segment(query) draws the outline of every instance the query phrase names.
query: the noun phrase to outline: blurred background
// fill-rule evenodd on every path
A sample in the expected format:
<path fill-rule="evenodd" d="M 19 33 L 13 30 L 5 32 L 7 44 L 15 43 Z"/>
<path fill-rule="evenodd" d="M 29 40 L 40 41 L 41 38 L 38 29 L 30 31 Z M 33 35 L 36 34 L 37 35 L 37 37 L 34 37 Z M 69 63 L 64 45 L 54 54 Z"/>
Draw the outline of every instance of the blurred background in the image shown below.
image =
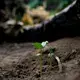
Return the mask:
<path fill-rule="evenodd" d="M 5 17 L 5 18 L 12 19 L 13 18 L 17 20 L 17 21 L 21 21 L 25 24 L 23 25 L 29 24 L 34 25 L 32 24 L 41 23 L 39 22 L 46 20 L 47 18 L 48 20 L 50 16 L 55 15 L 55 13 L 59 12 L 60 11 L 71 3 L 73 0 L 3 0 L 5 4 L 4 9 L 4 11 L 1 11 L 4 13 Z M 2 6 L 2 3 L 1 4 Z"/>
<path fill-rule="evenodd" d="M 54 16 L 55 16 L 56 13 L 59 12 L 75 0 L 2 0 L 2 2 L 0 2 L 0 24 L 1 22 L 0 27 L 3 27 L 4 28 L 4 32 L 8 34 L 8 33 L 11 34 L 11 33 L 16 35 L 16 34 L 19 32 L 15 33 L 16 31 L 14 30 L 21 30 L 19 31 L 23 32 L 23 29 L 21 28 L 26 27 L 34 27 L 34 26 L 43 22 L 46 20 L 48 20 L 52 18 Z M 16 24 L 21 25 L 19 26 L 15 26 Z"/>
<path fill-rule="evenodd" d="M 26 7 L 25 6 L 26 10 L 26 14 L 24 14 L 22 18 L 22 22 L 24 22 L 24 24 L 34 24 L 39 23 L 50 18 L 52 18 L 50 17 L 56 15 L 54 14 L 60 11 L 70 4 L 70 2 L 71 4 L 73 0 L 24 0 L 24 2 L 23 2 Z M 21 16 L 17 16 L 18 18 L 16 19 L 21 19 L 19 17 Z M 28 17 L 28 21 L 26 21 L 27 19 Z M 18 15 L 21 13 L 17 14 Z"/>

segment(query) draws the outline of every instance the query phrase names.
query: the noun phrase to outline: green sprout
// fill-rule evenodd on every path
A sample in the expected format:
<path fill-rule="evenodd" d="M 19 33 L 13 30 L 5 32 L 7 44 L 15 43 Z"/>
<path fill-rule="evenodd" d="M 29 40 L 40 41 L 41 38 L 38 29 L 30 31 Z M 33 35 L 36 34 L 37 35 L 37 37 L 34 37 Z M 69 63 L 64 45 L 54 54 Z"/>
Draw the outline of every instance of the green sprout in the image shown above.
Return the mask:
<path fill-rule="evenodd" d="M 44 41 L 46 42 L 38 43 L 39 42 L 33 43 L 34 48 L 35 47 L 37 54 L 35 54 L 39 57 L 40 69 L 40 75 L 42 75 L 42 65 L 43 63 L 42 56 L 43 58 L 42 54 L 43 56 L 42 52 L 43 54 L 43 49 L 47 46 L 48 42 L 49 41 Z M 59 68 L 59 72 L 62 72 L 62 67 L 61 62 L 59 58 L 59 57 L 54 54 L 55 50 L 55 48 L 49 48 L 49 55 L 48 53 L 49 58 L 50 68 L 52 68 L 52 62 L 54 57 L 58 63 Z"/>
<path fill-rule="evenodd" d="M 40 73 L 42 76 L 42 62 L 43 64 L 42 57 L 42 49 L 47 45 L 48 41 L 44 41 L 46 42 L 38 43 L 39 42 L 33 43 L 33 45 L 37 51 L 39 51 L 37 55 L 38 57 L 39 55 L 39 59 L 40 63 L 39 61 L 40 65 Z"/>
<path fill-rule="evenodd" d="M 48 41 L 46 41 L 41 43 L 37 42 L 33 43 L 33 46 L 37 49 L 41 49 L 45 47 L 48 43 Z"/>
<path fill-rule="evenodd" d="M 50 68 L 52 68 L 52 63 L 54 55 L 55 48 L 50 48 L 48 56 L 49 56 L 49 58 Z"/>
<path fill-rule="evenodd" d="M 50 63 L 50 68 L 52 68 L 52 64 L 53 56 L 55 58 L 58 63 L 59 68 L 59 72 L 62 72 L 62 67 L 61 62 L 59 58 L 59 57 L 54 54 L 55 48 L 50 48 L 50 52 L 49 50 L 50 53 L 47 55 L 51 58 L 49 59 Z"/>

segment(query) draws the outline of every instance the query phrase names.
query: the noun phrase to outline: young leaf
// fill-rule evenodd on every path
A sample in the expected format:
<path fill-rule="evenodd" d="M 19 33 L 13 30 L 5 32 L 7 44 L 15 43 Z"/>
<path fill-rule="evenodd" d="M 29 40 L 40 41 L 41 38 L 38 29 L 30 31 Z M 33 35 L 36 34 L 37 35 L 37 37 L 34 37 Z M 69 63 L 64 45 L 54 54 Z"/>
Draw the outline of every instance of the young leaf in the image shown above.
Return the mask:
<path fill-rule="evenodd" d="M 50 50 L 50 53 L 54 53 L 55 52 L 55 48 L 50 48 L 49 52 Z"/>
<path fill-rule="evenodd" d="M 37 43 L 33 43 L 33 44 L 36 49 L 42 49 L 44 47 L 40 44 L 42 43 L 35 42 Z"/>
<path fill-rule="evenodd" d="M 46 42 L 42 42 L 41 44 L 44 48 L 48 43 L 48 41 L 44 41 Z"/>

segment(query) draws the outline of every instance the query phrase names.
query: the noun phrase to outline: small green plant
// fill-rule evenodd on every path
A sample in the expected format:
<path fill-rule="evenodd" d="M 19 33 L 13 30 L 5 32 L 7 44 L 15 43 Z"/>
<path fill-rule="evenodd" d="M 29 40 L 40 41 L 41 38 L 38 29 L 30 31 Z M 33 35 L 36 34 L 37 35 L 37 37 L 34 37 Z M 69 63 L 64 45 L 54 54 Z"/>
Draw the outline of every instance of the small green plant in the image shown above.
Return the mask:
<path fill-rule="evenodd" d="M 42 67 L 43 61 L 42 59 L 43 55 L 42 57 L 43 53 L 42 55 L 43 51 L 43 47 L 44 48 L 47 46 L 48 42 L 49 41 L 44 41 L 46 42 L 38 43 L 39 42 L 33 43 L 34 48 L 35 47 L 37 54 L 35 54 L 39 57 L 40 69 L 40 75 L 42 75 Z M 49 55 L 48 53 L 49 58 L 50 68 L 52 68 L 52 62 L 54 57 L 58 63 L 59 68 L 59 72 L 62 72 L 62 67 L 61 62 L 59 58 L 59 57 L 54 54 L 55 50 L 55 48 L 49 48 Z"/>
<path fill-rule="evenodd" d="M 50 47 L 48 56 L 49 58 L 50 68 L 52 68 L 52 63 L 54 55 L 55 48 L 51 48 Z"/>
<path fill-rule="evenodd" d="M 43 64 L 42 57 L 42 49 L 47 45 L 48 41 L 44 41 L 46 42 L 38 43 L 39 42 L 33 43 L 33 45 L 36 49 L 37 50 L 37 54 L 35 55 L 39 56 L 39 59 L 40 63 L 39 61 L 40 65 L 40 73 L 42 76 L 42 62 Z"/>
<path fill-rule="evenodd" d="M 53 56 L 55 58 L 58 63 L 59 68 L 59 72 L 62 72 L 62 67 L 61 62 L 59 58 L 59 57 L 54 54 L 55 48 L 50 48 L 50 50 L 48 56 L 50 57 L 49 62 L 50 60 L 50 68 L 52 68 L 52 64 Z"/>

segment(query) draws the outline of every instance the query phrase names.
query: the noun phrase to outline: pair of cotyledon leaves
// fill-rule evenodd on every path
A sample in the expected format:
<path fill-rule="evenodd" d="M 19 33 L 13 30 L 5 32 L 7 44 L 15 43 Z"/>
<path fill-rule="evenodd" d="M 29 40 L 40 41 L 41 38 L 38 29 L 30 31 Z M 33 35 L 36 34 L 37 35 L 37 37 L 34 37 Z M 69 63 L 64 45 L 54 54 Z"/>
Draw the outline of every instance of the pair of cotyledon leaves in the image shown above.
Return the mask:
<path fill-rule="evenodd" d="M 34 47 L 37 49 L 41 49 L 45 47 L 48 43 L 48 41 L 44 41 L 46 42 L 38 43 L 40 42 L 33 43 Z"/>

